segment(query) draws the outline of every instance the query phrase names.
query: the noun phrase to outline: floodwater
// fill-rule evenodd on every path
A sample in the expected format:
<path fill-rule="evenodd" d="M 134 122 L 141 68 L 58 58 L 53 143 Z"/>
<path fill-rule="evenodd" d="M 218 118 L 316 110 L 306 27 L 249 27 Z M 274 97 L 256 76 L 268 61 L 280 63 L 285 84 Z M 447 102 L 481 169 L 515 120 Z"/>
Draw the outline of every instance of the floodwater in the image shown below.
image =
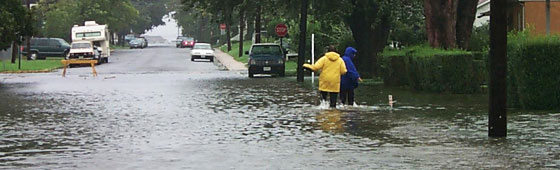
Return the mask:
<path fill-rule="evenodd" d="M 508 119 L 508 138 L 487 138 L 487 95 L 456 95 L 420 93 L 377 85 L 361 85 L 357 92 L 357 107 L 346 107 L 332 110 L 319 107 L 319 95 L 310 83 L 298 84 L 294 78 L 247 78 L 246 73 L 223 71 L 210 62 L 189 62 L 183 54 L 188 50 L 169 48 L 147 48 L 142 51 L 125 50 L 115 52 L 113 63 L 99 66 L 100 77 L 89 77 L 89 68 L 70 69 L 67 78 L 61 78 L 59 72 L 42 74 L 0 75 L 0 169 L 556 169 L 560 168 L 560 113 L 552 111 L 523 111 L 511 110 Z M 397 102 L 392 109 L 388 104 L 387 95 L 393 95 Z M 148 56 L 167 52 L 163 62 Z"/>

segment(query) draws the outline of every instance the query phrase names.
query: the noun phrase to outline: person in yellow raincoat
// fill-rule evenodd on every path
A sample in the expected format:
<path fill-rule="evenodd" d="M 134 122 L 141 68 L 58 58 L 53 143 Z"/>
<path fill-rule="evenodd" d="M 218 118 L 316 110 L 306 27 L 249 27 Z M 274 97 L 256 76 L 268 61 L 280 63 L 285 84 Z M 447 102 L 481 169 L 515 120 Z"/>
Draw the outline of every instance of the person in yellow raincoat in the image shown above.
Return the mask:
<path fill-rule="evenodd" d="M 334 52 L 337 50 L 333 46 L 329 46 L 327 49 L 328 52 L 322 57 L 313 65 L 308 64 L 304 64 L 303 67 L 315 71 L 322 70 L 319 79 L 319 89 L 321 93 L 322 99 L 326 101 L 328 96 L 330 95 L 330 108 L 336 108 L 336 103 L 338 95 L 340 91 L 340 87 L 341 75 L 346 74 L 347 70 L 345 64 L 343 60 L 338 53 Z"/>

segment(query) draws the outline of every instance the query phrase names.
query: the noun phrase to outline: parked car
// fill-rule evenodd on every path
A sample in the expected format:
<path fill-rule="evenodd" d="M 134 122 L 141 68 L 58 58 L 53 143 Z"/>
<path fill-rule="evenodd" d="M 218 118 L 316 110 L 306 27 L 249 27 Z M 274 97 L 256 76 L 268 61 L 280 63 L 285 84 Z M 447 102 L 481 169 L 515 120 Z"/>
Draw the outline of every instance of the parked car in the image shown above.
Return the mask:
<path fill-rule="evenodd" d="M 196 59 L 209 59 L 211 63 L 212 62 L 214 61 L 214 51 L 209 43 L 196 43 L 191 51 L 191 61 L 193 61 Z"/>
<path fill-rule="evenodd" d="M 182 36 L 178 36 L 176 40 L 176 46 L 177 48 L 181 47 L 182 41 L 183 43 L 183 39 L 184 41 L 187 37 Z"/>
<path fill-rule="evenodd" d="M 137 48 L 144 48 L 145 44 L 146 43 L 142 40 L 144 39 L 133 39 L 135 40 L 131 40 L 129 43 L 129 45 L 130 49 Z"/>
<path fill-rule="evenodd" d="M 261 44 L 253 44 L 250 50 L 245 52 L 249 57 L 249 77 L 254 77 L 254 74 L 277 74 L 282 77 L 286 76 L 285 75 L 285 56 L 284 52 L 279 44 L 267 43 Z"/>
<path fill-rule="evenodd" d="M 144 41 L 144 45 L 143 48 L 149 47 L 148 46 L 148 40 L 144 37 L 138 37 L 138 39 L 140 39 Z"/>
<path fill-rule="evenodd" d="M 30 52 L 31 54 L 28 60 L 44 59 L 48 56 L 53 57 L 63 57 L 67 55 L 70 50 L 70 44 L 69 44 L 64 40 L 60 38 L 32 38 L 30 42 Z M 27 55 L 27 47 L 25 46 L 23 48 L 23 55 Z"/>
<path fill-rule="evenodd" d="M 186 37 L 181 43 L 180 47 L 183 48 L 188 47 L 192 48 L 193 46 L 194 48 L 195 42 L 194 38 L 190 37 Z"/>
<path fill-rule="evenodd" d="M 96 47 L 91 41 L 77 41 L 72 43 L 70 51 L 68 56 L 67 59 L 89 59 L 98 60 L 99 65 L 100 64 L 102 63 L 101 52 L 102 54 L 101 48 Z"/>

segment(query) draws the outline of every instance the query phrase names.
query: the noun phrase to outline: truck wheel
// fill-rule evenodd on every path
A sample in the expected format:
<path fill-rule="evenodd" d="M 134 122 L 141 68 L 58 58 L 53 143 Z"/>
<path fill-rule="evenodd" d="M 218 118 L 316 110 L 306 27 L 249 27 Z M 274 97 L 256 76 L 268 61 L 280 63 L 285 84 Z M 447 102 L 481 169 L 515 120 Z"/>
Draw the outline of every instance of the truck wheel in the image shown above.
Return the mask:
<path fill-rule="evenodd" d="M 38 52 L 31 52 L 30 55 L 31 56 L 27 59 L 30 60 L 36 60 L 38 58 L 39 54 Z"/>
<path fill-rule="evenodd" d="M 248 76 L 250 77 L 248 78 L 253 78 L 254 76 L 254 75 L 250 70 Z"/>

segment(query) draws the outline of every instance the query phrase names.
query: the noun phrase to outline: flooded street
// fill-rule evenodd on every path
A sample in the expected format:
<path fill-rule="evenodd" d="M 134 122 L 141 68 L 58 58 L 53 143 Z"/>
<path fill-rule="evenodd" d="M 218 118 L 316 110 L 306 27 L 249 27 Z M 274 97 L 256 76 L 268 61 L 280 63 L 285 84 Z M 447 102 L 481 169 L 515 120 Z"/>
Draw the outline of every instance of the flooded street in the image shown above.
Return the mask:
<path fill-rule="evenodd" d="M 0 169 L 556 169 L 560 168 L 560 113 L 552 111 L 531 112 L 511 110 L 508 119 L 508 137 L 504 139 L 491 139 L 487 137 L 487 95 L 449 95 L 417 93 L 402 89 L 384 87 L 380 85 L 361 85 L 356 93 L 359 106 L 334 110 L 326 110 L 319 107 L 319 95 L 308 79 L 306 84 L 297 84 L 295 78 L 247 78 L 247 73 L 226 71 L 219 64 L 203 61 L 191 62 L 187 50 L 170 47 L 151 47 L 146 49 L 115 51 L 109 63 L 96 67 L 99 77 L 92 77 L 90 67 L 70 68 L 65 78 L 61 77 L 61 71 L 41 74 L 22 74 L 0 75 Z M 393 95 L 397 101 L 393 109 L 387 103 L 387 95 Z"/>

